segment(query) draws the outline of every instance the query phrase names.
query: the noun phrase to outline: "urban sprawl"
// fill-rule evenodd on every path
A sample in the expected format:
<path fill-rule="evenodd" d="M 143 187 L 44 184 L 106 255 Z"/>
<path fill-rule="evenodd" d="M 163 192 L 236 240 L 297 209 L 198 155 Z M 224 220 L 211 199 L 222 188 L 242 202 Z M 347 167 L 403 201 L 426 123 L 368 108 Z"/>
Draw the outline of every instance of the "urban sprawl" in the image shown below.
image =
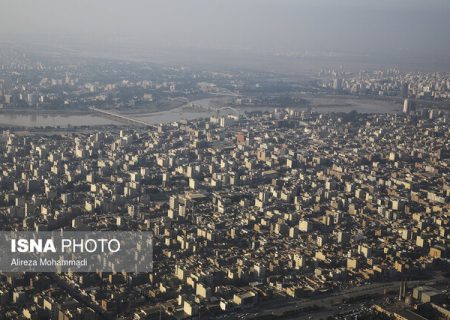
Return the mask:
<path fill-rule="evenodd" d="M 278 104 L 280 96 L 258 98 L 259 88 L 229 75 L 208 73 L 197 78 L 187 71 L 170 71 L 191 82 L 191 88 L 170 75 L 159 84 L 139 78 L 143 69 L 135 69 L 135 80 L 103 83 L 93 77 L 82 84 L 80 76 L 63 68 L 50 69 L 61 79 L 41 78 L 40 73 L 51 70 L 42 66 L 12 70 L 11 62 L 2 67 L 2 105 L 3 109 L 79 104 L 103 109 L 110 102 L 116 103 L 115 108 L 137 107 L 146 101 L 196 95 L 224 94 L 239 91 L 231 106 L 201 119 L 152 125 L 114 125 L 68 130 L 5 128 L 0 138 L 0 222 L 3 230 L 47 231 L 54 230 L 153 231 L 153 273 L 0 273 L 0 319 L 307 319 L 311 314 L 326 319 L 448 319 L 449 315 L 450 163 L 449 114 L 443 103 L 449 98 L 450 78 L 442 74 L 423 74 L 401 73 L 396 70 L 352 75 L 337 71 L 321 72 L 319 81 L 304 87 L 314 94 L 396 96 L 400 101 L 401 111 L 396 113 L 318 112 L 307 107 L 279 106 L 273 110 L 238 112 L 234 107 L 244 104 Z M 427 107 L 424 101 L 435 103 L 435 107 Z M 297 87 L 283 83 L 292 91 Z M 24 83 L 18 80 L 30 75 Z"/>

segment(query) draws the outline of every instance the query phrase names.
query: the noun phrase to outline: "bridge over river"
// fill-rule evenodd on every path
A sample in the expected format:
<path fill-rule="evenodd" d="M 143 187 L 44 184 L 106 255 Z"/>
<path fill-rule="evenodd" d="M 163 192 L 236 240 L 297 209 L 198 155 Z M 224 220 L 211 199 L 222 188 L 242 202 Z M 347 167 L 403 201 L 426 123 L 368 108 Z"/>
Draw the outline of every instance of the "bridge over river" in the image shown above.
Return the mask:
<path fill-rule="evenodd" d="M 105 117 L 109 118 L 122 123 L 129 124 L 133 124 L 141 126 L 154 128 L 154 125 L 148 123 L 144 121 L 133 118 L 123 115 L 100 109 L 93 107 L 89 107 L 89 109 L 100 114 Z"/>

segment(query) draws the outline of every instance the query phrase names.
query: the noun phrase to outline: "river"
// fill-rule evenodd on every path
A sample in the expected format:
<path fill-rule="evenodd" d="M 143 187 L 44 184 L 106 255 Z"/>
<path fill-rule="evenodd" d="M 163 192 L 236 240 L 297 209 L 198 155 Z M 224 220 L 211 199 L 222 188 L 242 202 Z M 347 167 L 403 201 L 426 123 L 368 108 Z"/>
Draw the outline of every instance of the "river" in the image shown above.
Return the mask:
<path fill-rule="evenodd" d="M 4 111 L 0 113 L 0 127 L 44 127 L 48 126 L 53 127 L 84 126 L 89 126 L 119 124 L 117 121 L 88 112 L 86 114 L 66 112 L 59 113 L 55 112 L 48 113 L 36 110 L 38 111 L 10 112 Z M 209 98 L 199 100 L 171 110 L 154 113 L 124 113 L 129 117 L 138 119 L 146 122 L 150 124 L 167 123 L 182 120 L 190 120 L 208 117 L 214 113 L 214 109 L 224 106 L 229 98 Z M 365 113 L 378 112 L 398 112 L 399 106 L 384 101 L 372 100 L 367 100 L 341 99 L 337 101 L 332 99 L 324 98 L 317 98 L 312 101 L 314 106 L 312 111 L 323 112 L 348 112 L 354 110 Z M 272 109 L 267 107 L 240 107 L 237 112 L 261 110 L 265 111 Z M 191 103 L 201 108 L 191 108 Z"/>

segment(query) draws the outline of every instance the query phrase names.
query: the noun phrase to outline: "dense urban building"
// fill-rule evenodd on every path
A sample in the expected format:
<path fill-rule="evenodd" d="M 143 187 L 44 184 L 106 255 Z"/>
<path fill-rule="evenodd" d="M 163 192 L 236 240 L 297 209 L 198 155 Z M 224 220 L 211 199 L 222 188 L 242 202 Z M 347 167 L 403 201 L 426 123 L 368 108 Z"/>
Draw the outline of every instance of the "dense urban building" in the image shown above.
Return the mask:
<path fill-rule="evenodd" d="M 48 133 L 4 130 L 1 139 L 1 216 L 3 230 L 151 230 L 154 235 L 154 272 L 147 274 L 118 273 L 6 274 L 0 276 L 0 304 L 6 319 L 125 319 L 244 318 L 263 319 L 313 312 L 327 312 L 331 315 L 358 309 L 363 313 L 364 305 L 376 305 L 377 313 L 389 316 L 431 312 L 441 319 L 448 317 L 448 276 L 450 187 L 449 180 L 450 155 L 448 115 L 444 110 L 434 114 L 424 109 L 400 114 L 319 113 L 298 109 L 280 108 L 270 112 L 217 114 L 208 118 L 135 128 L 114 126 L 101 129 Z"/>

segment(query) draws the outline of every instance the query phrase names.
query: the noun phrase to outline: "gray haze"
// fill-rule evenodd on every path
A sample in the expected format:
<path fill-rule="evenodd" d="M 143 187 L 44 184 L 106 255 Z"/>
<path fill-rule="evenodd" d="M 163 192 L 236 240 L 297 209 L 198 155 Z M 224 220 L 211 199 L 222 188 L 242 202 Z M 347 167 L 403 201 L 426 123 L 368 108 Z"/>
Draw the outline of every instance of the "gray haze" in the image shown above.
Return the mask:
<path fill-rule="evenodd" d="M 89 48 L 95 44 L 101 48 L 110 48 L 120 50 L 124 48 L 156 52 L 161 49 L 176 48 L 181 52 L 193 50 L 197 52 L 212 50 L 237 54 L 318 55 L 352 55 L 398 59 L 405 57 L 418 57 L 433 61 L 446 60 L 450 55 L 450 0 L 247 0 L 7 0 L 0 0 L 0 41 L 25 43 L 30 42 L 53 46 L 72 44 Z"/>

